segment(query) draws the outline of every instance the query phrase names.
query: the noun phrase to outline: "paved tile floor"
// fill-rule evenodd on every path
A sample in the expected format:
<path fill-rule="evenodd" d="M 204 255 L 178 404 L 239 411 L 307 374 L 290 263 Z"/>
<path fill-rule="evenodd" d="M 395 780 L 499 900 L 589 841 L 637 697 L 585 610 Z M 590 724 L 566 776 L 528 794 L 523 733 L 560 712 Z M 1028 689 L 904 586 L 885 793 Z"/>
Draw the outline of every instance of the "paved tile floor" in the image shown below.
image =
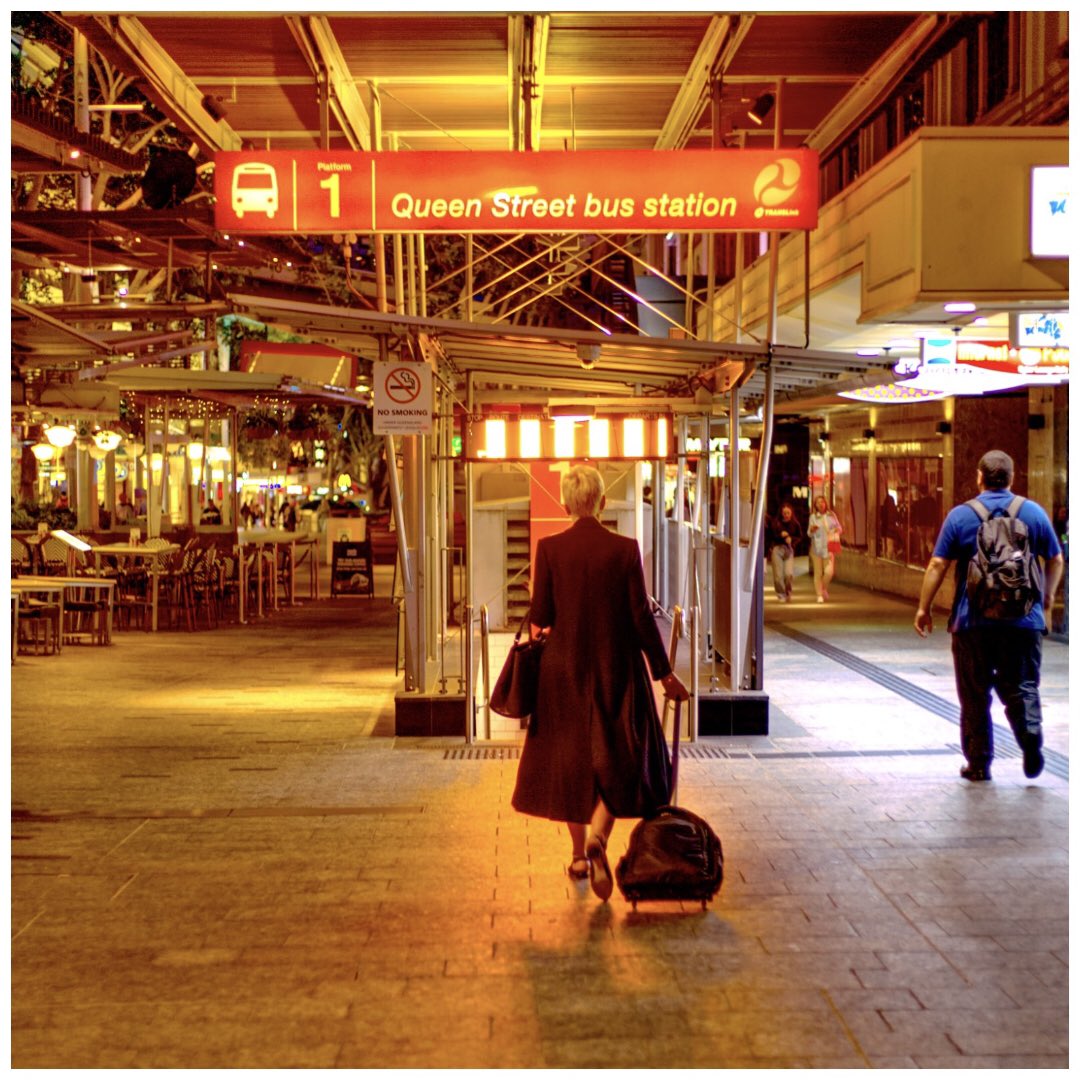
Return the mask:
<path fill-rule="evenodd" d="M 557 825 L 513 813 L 514 751 L 465 759 L 457 741 L 392 738 L 395 616 L 383 581 L 378 600 L 308 603 L 252 625 L 193 634 L 122 632 L 110 648 L 70 647 L 59 657 L 20 657 L 12 672 L 12 1065 L 37 1068 L 92 1067 L 1067 1067 L 1068 648 L 1049 642 L 1044 663 L 1046 726 L 1057 769 L 1030 783 L 1004 745 L 990 785 L 961 782 L 954 722 L 813 647 L 799 633 L 953 702 L 947 635 L 918 640 L 907 603 L 837 587 L 830 605 L 767 603 L 766 678 L 773 711 L 769 737 L 701 741 L 681 763 L 681 801 L 713 822 L 724 842 L 727 880 L 711 907 L 601 903 L 563 874 L 569 844 Z M 617 858 L 633 823 L 619 822 L 610 846 Z"/>

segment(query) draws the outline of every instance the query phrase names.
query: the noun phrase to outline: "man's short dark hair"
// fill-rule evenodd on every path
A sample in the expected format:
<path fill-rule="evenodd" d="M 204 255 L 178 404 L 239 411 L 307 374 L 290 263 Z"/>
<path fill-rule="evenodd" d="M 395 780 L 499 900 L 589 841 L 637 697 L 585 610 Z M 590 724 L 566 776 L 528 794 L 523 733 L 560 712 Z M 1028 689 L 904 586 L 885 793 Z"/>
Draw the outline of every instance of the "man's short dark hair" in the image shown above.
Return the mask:
<path fill-rule="evenodd" d="M 1011 484 L 1014 473 L 1014 462 L 1008 454 L 999 450 L 991 450 L 984 454 L 979 463 L 978 468 L 982 476 L 983 485 L 990 489 L 1007 489 Z"/>

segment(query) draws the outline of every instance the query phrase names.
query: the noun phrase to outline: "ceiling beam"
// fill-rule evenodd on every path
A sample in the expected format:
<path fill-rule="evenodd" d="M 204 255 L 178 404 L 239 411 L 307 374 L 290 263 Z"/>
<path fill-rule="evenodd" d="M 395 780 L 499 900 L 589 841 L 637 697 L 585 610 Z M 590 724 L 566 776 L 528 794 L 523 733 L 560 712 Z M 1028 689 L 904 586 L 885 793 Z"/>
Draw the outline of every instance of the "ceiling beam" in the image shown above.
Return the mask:
<path fill-rule="evenodd" d="M 550 15 L 544 14 L 527 15 L 527 49 L 525 78 L 523 84 L 525 120 L 524 140 L 526 150 L 539 150 L 547 52 L 550 33 Z"/>
<path fill-rule="evenodd" d="M 524 15 L 510 13 L 507 17 L 507 94 L 509 150 L 523 150 L 524 133 L 522 85 L 523 81 L 525 42 Z"/>
<path fill-rule="evenodd" d="M 96 352 L 104 354 L 114 354 L 116 350 L 97 336 L 78 330 L 59 319 L 53 317 L 39 305 L 28 304 L 22 301 L 11 299 L 11 315 L 30 319 L 70 337 L 91 348 Z"/>
<path fill-rule="evenodd" d="M 680 86 L 686 76 L 626 72 L 622 74 L 545 74 L 545 85 L 549 87 L 618 86 Z M 507 85 L 507 76 L 460 73 L 431 75 L 410 73 L 398 75 L 379 75 L 379 86 L 394 87 L 456 87 L 463 88 L 492 87 L 501 88 Z M 315 75 L 284 76 L 241 76 L 229 77 L 209 73 L 189 76 L 200 88 L 255 88 L 316 85 L 317 79 Z M 748 84 L 773 83 L 782 77 L 790 84 L 848 85 L 858 82 L 858 76 L 846 74 L 802 74 L 788 75 L 778 72 L 758 72 L 751 75 L 725 75 L 725 82 L 731 84 Z M 356 78 L 357 85 L 369 80 Z"/>
<path fill-rule="evenodd" d="M 71 15 L 65 17 L 71 25 L 83 31 L 96 47 L 121 61 L 118 66 L 138 74 L 148 97 L 170 118 L 186 132 L 209 154 L 222 150 L 238 150 L 242 148 L 242 139 L 224 120 L 211 115 L 203 105 L 205 94 L 185 73 L 135 16 L 121 14 Z"/>
<path fill-rule="evenodd" d="M 839 141 L 876 106 L 911 64 L 946 16 L 930 13 L 922 16 L 899 38 L 805 140 L 805 145 L 820 152 L 828 149 Z"/>
<path fill-rule="evenodd" d="M 704 35 L 655 143 L 655 149 L 681 149 L 689 139 L 709 99 L 710 85 L 717 72 L 722 72 L 731 62 L 753 24 L 755 15 L 722 16 L 714 15 Z"/>
<path fill-rule="evenodd" d="M 287 24 L 318 82 L 321 76 L 325 75 L 330 107 L 352 150 L 368 150 L 372 148 L 371 121 L 356 86 L 357 80 L 352 76 L 338 42 L 326 17 L 319 15 L 303 16 L 291 15 L 284 18 Z"/>

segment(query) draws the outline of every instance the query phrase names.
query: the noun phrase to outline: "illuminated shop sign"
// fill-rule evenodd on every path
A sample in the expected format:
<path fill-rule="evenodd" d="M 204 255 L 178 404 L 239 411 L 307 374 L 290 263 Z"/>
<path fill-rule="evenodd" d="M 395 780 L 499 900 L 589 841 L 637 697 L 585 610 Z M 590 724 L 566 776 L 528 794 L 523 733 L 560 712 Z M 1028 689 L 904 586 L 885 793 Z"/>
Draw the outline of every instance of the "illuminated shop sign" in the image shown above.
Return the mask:
<path fill-rule="evenodd" d="M 928 337 L 922 339 L 920 352 L 921 364 L 924 368 L 932 366 L 946 366 L 955 365 L 957 358 L 957 340 L 954 336 Z"/>
<path fill-rule="evenodd" d="M 434 232 L 501 232 L 801 230 L 815 228 L 818 216 L 818 156 L 815 150 L 748 150 L 476 152 L 230 151 L 215 153 L 215 226 L 235 233 Z"/>
<path fill-rule="evenodd" d="M 1010 343 L 1015 346 L 1056 348 L 1069 346 L 1071 327 L 1069 314 L 1065 312 L 1043 312 L 1039 313 L 1013 313 L 1010 317 Z"/>
<path fill-rule="evenodd" d="M 667 459 L 671 450 L 671 418 L 666 415 L 653 416 L 521 415 L 508 414 L 475 417 L 466 421 L 464 446 L 466 459 L 474 461 L 641 460 Z"/>
<path fill-rule="evenodd" d="M 982 370 L 999 372 L 1033 378 L 1067 376 L 1069 372 L 1069 348 L 1024 346 L 1017 348 L 1004 341 L 961 341 L 957 347 L 957 357 L 958 363 Z"/>
<path fill-rule="evenodd" d="M 1030 239 L 1031 253 L 1033 257 L 1064 258 L 1070 255 L 1070 231 L 1068 214 L 1069 170 L 1067 166 L 1037 166 L 1031 170 L 1031 232 Z"/>

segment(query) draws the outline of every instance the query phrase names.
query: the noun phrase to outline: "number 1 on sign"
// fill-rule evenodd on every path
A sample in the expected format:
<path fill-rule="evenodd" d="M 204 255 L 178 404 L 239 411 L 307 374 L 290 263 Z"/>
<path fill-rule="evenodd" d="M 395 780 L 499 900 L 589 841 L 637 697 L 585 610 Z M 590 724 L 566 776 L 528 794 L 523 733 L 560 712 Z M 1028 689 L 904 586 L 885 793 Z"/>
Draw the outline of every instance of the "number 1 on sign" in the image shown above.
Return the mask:
<path fill-rule="evenodd" d="M 329 190 L 330 196 L 330 217 L 337 218 L 341 216 L 340 207 L 340 174 L 333 174 L 324 180 L 320 181 L 319 187 Z"/>

